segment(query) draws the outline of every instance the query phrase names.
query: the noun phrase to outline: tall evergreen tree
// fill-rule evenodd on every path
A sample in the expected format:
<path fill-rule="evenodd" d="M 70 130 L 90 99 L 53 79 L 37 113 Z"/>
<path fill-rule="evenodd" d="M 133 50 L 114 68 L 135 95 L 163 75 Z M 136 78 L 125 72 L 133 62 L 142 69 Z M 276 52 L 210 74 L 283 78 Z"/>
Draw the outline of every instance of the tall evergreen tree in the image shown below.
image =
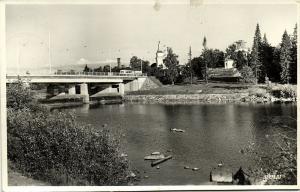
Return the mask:
<path fill-rule="evenodd" d="M 291 42 L 290 37 L 287 33 L 286 29 L 283 34 L 282 39 L 280 51 L 280 58 L 281 72 L 280 77 L 281 75 L 281 82 L 284 83 L 290 83 L 291 81 L 291 73 L 290 68 L 292 60 L 291 55 L 291 50 L 292 46 Z"/>
<path fill-rule="evenodd" d="M 296 23 L 293 34 L 291 38 L 291 60 L 290 71 L 291 79 L 291 83 L 296 84 L 297 82 L 297 25 Z"/>
<path fill-rule="evenodd" d="M 263 77 L 267 77 L 270 79 L 272 76 L 272 70 L 274 70 L 273 61 L 273 57 L 274 47 L 273 47 L 269 44 L 265 33 L 261 44 L 260 57 L 262 65 L 261 66 L 261 77 L 260 81 L 263 81 Z"/>
<path fill-rule="evenodd" d="M 255 32 L 253 44 L 251 54 L 250 66 L 252 69 L 257 80 L 259 80 L 261 67 L 260 53 L 261 45 L 261 35 L 259 27 L 259 24 L 257 24 Z"/>
<path fill-rule="evenodd" d="M 269 72 L 269 76 L 268 76 L 271 81 L 274 82 L 280 82 L 281 80 L 280 74 L 281 74 L 280 56 L 280 45 L 279 45 L 273 49 L 273 54 L 271 70 Z"/>

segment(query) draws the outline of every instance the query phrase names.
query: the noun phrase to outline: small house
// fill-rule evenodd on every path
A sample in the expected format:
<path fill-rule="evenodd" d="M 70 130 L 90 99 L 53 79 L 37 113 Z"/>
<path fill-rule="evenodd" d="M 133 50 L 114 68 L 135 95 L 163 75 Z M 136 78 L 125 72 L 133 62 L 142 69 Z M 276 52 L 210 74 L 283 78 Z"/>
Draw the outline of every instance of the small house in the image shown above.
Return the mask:
<path fill-rule="evenodd" d="M 225 60 L 225 66 L 224 64 L 225 68 L 225 69 L 229 69 L 234 68 L 234 60 L 227 58 Z"/>

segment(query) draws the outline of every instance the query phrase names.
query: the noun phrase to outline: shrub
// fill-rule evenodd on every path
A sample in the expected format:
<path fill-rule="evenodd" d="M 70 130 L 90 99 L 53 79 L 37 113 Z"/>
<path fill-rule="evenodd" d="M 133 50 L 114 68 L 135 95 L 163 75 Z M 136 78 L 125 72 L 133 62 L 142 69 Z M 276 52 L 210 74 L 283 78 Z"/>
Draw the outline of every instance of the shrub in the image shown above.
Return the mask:
<path fill-rule="evenodd" d="M 111 133 L 105 128 L 98 129 L 77 122 L 74 114 L 70 113 L 54 111 L 50 112 L 34 103 L 29 100 L 23 100 L 17 104 L 13 102 L 8 103 L 7 116 L 8 159 L 25 175 L 41 180 L 45 180 L 55 185 L 123 185 L 128 184 L 131 180 L 128 161 L 125 157 L 121 157 L 119 141 L 118 137 L 113 137 Z M 9 95 L 15 91 L 11 91 L 15 86 L 8 86 L 8 96 L 12 101 L 16 101 L 13 95 Z M 28 94 L 26 89 L 22 94 L 16 95 L 21 98 Z"/>
<path fill-rule="evenodd" d="M 274 97 L 281 98 L 287 98 L 296 99 L 297 97 L 297 86 L 295 85 L 290 85 L 286 84 L 284 85 L 270 85 L 270 88 L 269 86 L 270 91 Z"/>
<path fill-rule="evenodd" d="M 27 84 L 20 79 L 19 79 L 14 83 L 12 83 L 8 84 L 7 89 L 7 106 L 15 109 L 19 109 L 24 107 L 28 107 L 29 105 L 33 100 L 33 98 L 30 92 L 30 87 L 26 85 Z"/>
<path fill-rule="evenodd" d="M 246 83 L 256 83 L 257 80 L 256 79 L 251 68 L 248 66 L 244 66 L 240 71 L 242 77 L 242 81 Z"/>

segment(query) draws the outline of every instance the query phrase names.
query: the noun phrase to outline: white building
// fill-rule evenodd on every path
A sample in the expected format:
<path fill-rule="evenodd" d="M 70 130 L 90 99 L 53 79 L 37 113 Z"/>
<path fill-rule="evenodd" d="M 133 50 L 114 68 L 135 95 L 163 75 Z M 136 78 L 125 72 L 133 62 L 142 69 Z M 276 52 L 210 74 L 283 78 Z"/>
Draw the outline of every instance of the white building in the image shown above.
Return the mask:
<path fill-rule="evenodd" d="M 225 60 L 225 69 L 229 69 L 234 68 L 234 60 L 227 58 Z"/>
<path fill-rule="evenodd" d="M 159 50 L 158 52 L 157 50 L 156 57 L 157 66 L 162 66 L 164 70 L 165 68 L 165 66 L 163 62 L 164 57 L 164 53 L 163 52 Z"/>

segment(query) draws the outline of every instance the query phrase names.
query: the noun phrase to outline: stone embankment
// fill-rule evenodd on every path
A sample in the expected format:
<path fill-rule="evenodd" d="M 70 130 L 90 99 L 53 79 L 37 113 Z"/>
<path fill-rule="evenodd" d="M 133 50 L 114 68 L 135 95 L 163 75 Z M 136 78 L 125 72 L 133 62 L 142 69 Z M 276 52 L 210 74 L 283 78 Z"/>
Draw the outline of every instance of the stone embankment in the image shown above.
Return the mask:
<path fill-rule="evenodd" d="M 235 94 L 237 93 L 233 94 L 180 94 L 160 95 L 125 95 L 124 98 L 125 101 L 134 102 L 148 102 L 153 103 L 151 102 L 160 103 L 166 103 L 170 102 L 181 103 L 201 103 L 203 102 L 208 103 L 237 102 L 241 102 L 242 99 L 249 96 L 249 94 L 247 93 L 243 93 Z"/>
<path fill-rule="evenodd" d="M 291 102 L 296 102 L 296 99 L 292 98 L 278 98 L 273 96 L 267 95 L 259 97 L 254 95 L 249 95 L 249 93 L 231 93 L 229 94 L 181 94 L 159 95 L 126 95 L 124 96 L 124 100 L 128 102 L 132 102 L 153 103 L 269 103 L 276 102 L 280 103 Z"/>

